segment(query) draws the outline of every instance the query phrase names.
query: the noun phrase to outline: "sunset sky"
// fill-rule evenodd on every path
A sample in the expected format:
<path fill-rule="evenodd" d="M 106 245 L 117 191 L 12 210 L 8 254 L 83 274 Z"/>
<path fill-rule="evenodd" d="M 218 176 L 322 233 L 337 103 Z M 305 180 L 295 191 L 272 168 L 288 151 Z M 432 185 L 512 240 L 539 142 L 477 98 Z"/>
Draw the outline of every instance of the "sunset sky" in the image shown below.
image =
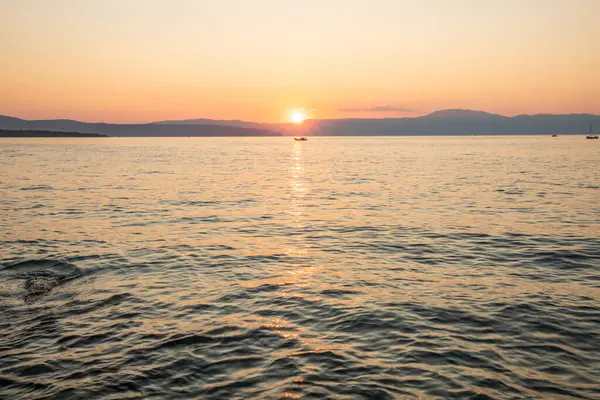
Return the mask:
<path fill-rule="evenodd" d="M 291 109 L 307 109 L 313 118 L 396 117 L 421 115 L 437 109 L 466 108 L 511 115 L 526 113 L 600 113 L 600 0 L 158 0 L 0 0 L 0 114 L 28 118 L 70 118 L 88 121 L 133 122 L 187 118 L 239 119 L 266 122 L 283 121 Z"/>

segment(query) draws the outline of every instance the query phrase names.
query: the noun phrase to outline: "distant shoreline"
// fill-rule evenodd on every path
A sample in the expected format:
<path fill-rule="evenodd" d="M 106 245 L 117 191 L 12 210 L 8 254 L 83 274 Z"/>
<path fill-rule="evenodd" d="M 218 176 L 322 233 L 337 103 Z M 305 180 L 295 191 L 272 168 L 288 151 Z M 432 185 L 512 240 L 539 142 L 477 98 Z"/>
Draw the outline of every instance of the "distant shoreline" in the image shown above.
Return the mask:
<path fill-rule="evenodd" d="M 404 136 L 505 135 L 570 135 L 587 134 L 600 126 L 600 115 L 586 114 L 551 114 L 519 115 L 511 117 L 474 110 L 448 109 L 441 110 L 419 117 L 393 118 L 382 118 L 309 119 L 298 125 L 290 123 L 260 123 L 248 121 L 199 119 L 189 120 L 173 120 L 134 124 L 120 123 L 85 122 L 64 119 L 42 120 L 28 120 L 0 115 L 0 129 L 42 131 L 53 131 L 101 134 L 111 137 L 246 137 L 313 136 Z M 47 137 L 56 136 L 48 133 Z"/>
<path fill-rule="evenodd" d="M 15 137 L 26 138 L 38 138 L 42 137 L 49 138 L 106 138 L 109 137 L 106 135 L 90 133 L 66 132 L 59 131 L 37 130 L 10 130 L 0 129 L 0 137 L 6 137 L 11 138 Z"/>
<path fill-rule="evenodd" d="M 0 138 L 107 138 L 142 139 L 147 138 L 162 139 L 201 138 L 268 138 L 272 137 L 279 138 L 293 138 L 293 135 L 270 136 L 227 136 L 223 135 L 197 136 L 185 136 L 181 135 L 163 136 L 153 136 L 149 135 L 139 136 L 133 136 L 127 135 L 119 136 L 85 133 L 54 131 L 20 130 L 4 130 L 0 129 Z M 369 138 L 414 137 L 499 137 L 511 136 L 514 137 L 539 136 L 547 136 L 551 137 L 556 134 L 550 133 L 485 133 L 481 134 L 463 133 L 437 134 L 418 133 L 418 134 L 395 133 L 389 134 L 365 134 L 361 133 L 347 134 L 329 134 L 317 133 L 319 134 L 303 135 L 308 138 L 357 137 Z M 585 137 L 586 133 L 562 133 L 557 136 L 566 136 L 573 137 L 580 136 Z"/>

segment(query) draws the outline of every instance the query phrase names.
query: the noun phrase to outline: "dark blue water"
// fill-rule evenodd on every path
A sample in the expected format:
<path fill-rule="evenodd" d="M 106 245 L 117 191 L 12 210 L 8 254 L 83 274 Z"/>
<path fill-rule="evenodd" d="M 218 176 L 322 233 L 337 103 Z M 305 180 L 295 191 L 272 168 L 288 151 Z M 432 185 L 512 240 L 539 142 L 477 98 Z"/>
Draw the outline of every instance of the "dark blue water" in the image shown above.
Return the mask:
<path fill-rule="evenodd" d="M 284 139 L 2 139 L 0 145 L 0 399 L 277 399 L 281 398 L 392 399 L 600 399 L 600 148 L 578 137 L 442 137 L 438 138 L 311 138 L 307 143 Z"/>

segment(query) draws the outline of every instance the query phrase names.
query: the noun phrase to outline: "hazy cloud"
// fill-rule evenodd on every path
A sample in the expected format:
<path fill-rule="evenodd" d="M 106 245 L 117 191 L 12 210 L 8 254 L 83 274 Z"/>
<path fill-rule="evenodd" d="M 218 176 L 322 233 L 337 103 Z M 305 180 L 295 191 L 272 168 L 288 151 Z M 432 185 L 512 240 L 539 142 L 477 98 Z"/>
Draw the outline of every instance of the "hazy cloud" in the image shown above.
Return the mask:
<path fill-rule="evenodd" d="M 383 106 L 378 106 L 367 108 L 342 108 L 338 111 L 345 112 L 408 112 L 414 112 L 415 110 L 408 108 L 385 105 Z"/>

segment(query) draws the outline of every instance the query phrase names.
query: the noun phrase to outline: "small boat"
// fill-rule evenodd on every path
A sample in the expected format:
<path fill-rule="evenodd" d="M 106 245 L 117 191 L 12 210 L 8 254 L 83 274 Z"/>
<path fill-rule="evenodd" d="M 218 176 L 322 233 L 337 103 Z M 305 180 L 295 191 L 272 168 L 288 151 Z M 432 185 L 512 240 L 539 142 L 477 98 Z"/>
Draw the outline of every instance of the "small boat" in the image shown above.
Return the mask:
<path fill-rule="evenodd" d="M 558 137 L 558 135 L 554 134 L 550 137 Z"/>
<path fill-rule="evenodd" d="M 588 134 L 586 137 L 586 139 L 597 139 L 600 137 L 597 135 L 593 135 L 592 132 L 592 124 L 590 124 L 589 136 Z"/>
<path fill-rule="evenodd" d="M 303 137 L 294 137 L 294 140 L 297 141 L 307 141 L 307 138 Z"/>

